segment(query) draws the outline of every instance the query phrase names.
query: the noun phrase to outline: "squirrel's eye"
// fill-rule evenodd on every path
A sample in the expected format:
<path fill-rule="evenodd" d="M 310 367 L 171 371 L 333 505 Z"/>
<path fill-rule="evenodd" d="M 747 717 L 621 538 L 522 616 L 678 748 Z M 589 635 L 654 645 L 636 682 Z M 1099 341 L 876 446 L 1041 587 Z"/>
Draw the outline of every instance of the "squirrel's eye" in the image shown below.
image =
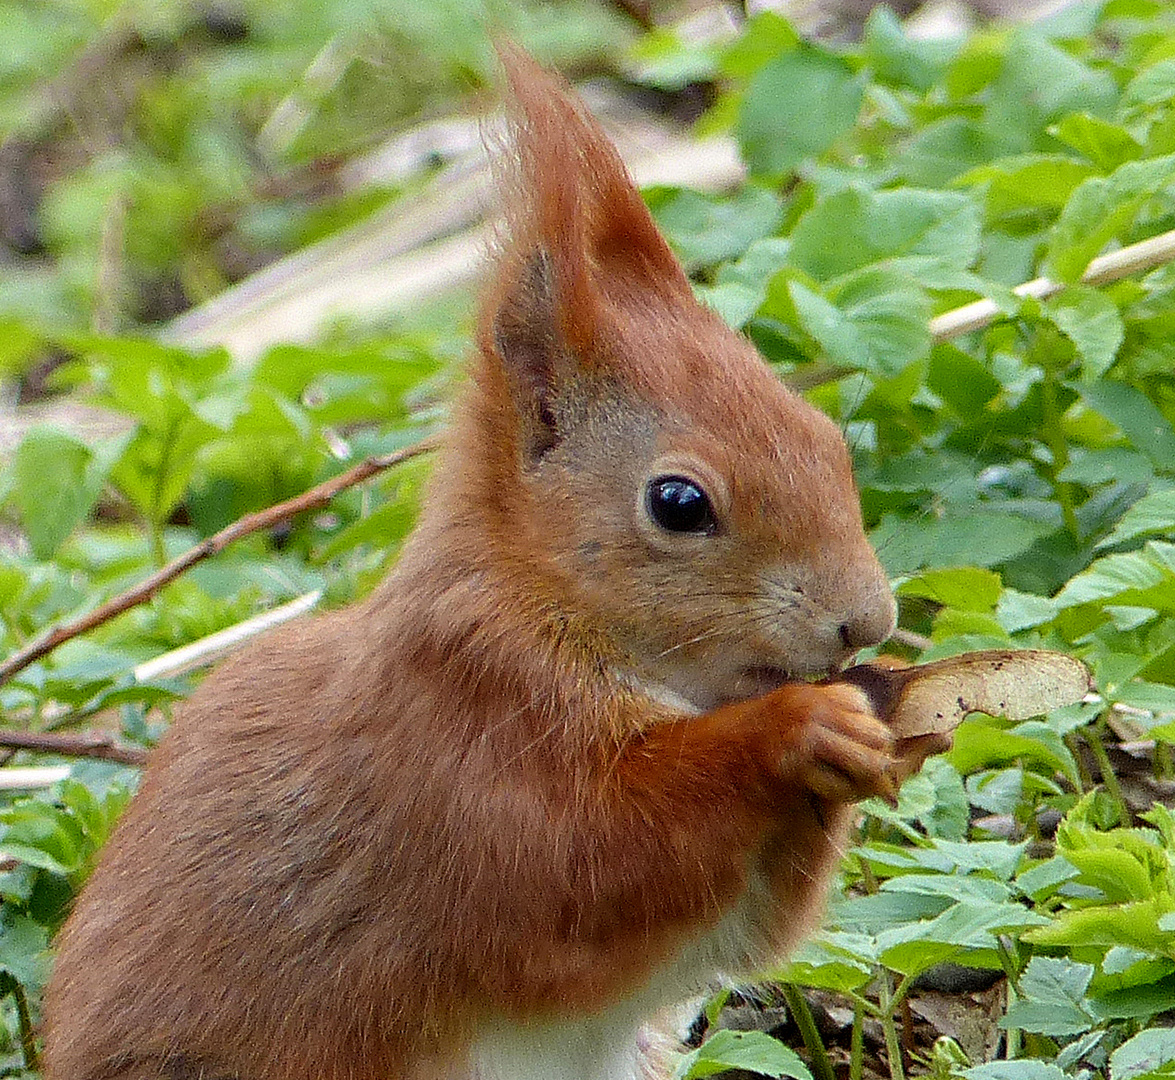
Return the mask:
<path fill-rule="evenodd" d="M 669 532 L 686 533 L 711 532 L 716 524 L 710 500 L 702 489 L 693 481 L 680 476 L 667 476 L 654 479 L 648 488 L 648 509 L 653 521 L 661 528 Z"/>

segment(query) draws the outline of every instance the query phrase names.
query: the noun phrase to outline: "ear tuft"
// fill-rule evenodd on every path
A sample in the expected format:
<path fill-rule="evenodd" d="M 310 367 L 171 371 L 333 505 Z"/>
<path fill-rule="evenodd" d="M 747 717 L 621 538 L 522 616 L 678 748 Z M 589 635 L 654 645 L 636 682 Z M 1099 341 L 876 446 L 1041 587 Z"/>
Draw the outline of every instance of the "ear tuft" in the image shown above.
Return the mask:
<path fill-rule="evenodd" d="M 501 263 L 502 273 L 519 275 L 538 251 L 543 251 L 549 264 L 557 325 L 565 343 L 580 356 L 589 351 L 596 335 L 600 306 L 612 289 L 634 290 L 685 298 L 693 296 L 684 272 L 656 228 L 614 145 L 564 80 L 548 72 L 517 47 L 504 44 L 498 49 L 511 90 L 509 139 L 514 153 L 501 160 L 507 231 Z"/>

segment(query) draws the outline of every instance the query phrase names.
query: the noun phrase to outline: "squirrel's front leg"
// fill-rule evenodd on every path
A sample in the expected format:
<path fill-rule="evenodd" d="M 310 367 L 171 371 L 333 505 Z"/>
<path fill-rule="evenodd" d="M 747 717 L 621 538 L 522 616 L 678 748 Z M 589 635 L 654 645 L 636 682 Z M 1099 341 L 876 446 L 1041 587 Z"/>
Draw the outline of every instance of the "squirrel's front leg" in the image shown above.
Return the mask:
<path fill-rule="evenodd" d="M 730 726 L 730 746 L 737 746 L 742 739 L 754 750 L 757 767 L 740 772 L 736 764 L 729 780 L 740 784 L 752 822 L 738 849 L 748 873 L 741 904 L 749 938 L 747 955 L 738 959 L 736 967 L 746 973 L 768 961 L 777 961 L 817 924 L 823 912 L 829 881 L 845 851 L 854 804 L 865 797 L 894 794 L 900 777 L 917 768 L 895 745 L 889 729 L 876 717 L 866 696 L 849 684 L 788 684 L 773 693 L 721 709 L 712 718 Z"/>
<path fill-rule="evenodd" d="M 594 774 L 579 781 L 580 799 L 553 820 L 543 845 L 545 869 L 534 864 L 524 891 L 535 895 L 515 898 L 514 909 L 546 913 L 557 903 L 561 917 L 548 934 L 521 934 L 509 991 L 516 1008 L 522 986 L 535 995 L 530 1004 L 576 1013 L 597 1009 L 632 991 L 697 946 L 706 952 L 705 937 L 745 901 L 760 866 L 770 879 L 770 910 L 753 912 L 756 942 L 747 943 L 747 955 L 716 957 L 709 979 L 722 967 L 740 966 L 774 939 L 771 925 L 809 927 L 817 916 L 829 868 L 834 864 L 844 838 L 838 824 L 851 801 L 891 790 L 892 739 L 859 690 L 851 686 L 789 684 L 761 698 L 722 707 L 706 715 L 654 722 L 611 755 L 603 748 Z M 556 895 L 559 881 L 571 885 L 566 894 Z"/>

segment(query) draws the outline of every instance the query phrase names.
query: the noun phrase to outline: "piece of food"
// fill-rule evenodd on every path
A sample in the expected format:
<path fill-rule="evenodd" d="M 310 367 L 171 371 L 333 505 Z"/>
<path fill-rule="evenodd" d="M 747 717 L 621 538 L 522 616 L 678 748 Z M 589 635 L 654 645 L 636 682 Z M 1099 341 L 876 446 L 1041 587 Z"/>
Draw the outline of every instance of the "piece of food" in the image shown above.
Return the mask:
<path fill-rule="evenodd" d="M 842 671 L 838 679 L 858 685 L 868 695 L 877 714 L 888 723 L 898 739 L 952 732 L 967 713 L 979 712 L 1020 721 L 1082 700 L 1092 689 L 1090 672 L 1082 662 L 1065 654 L 1040 650 L 985 650 L 963 654 L 915 666 L 894 666 L 884 658 Z"/>

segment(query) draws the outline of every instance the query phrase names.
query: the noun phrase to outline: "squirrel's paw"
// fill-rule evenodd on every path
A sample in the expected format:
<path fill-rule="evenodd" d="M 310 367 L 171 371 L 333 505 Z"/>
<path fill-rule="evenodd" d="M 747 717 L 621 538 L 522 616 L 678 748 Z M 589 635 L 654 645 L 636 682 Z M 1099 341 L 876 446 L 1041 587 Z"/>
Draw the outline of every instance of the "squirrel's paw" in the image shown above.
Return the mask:
<path fill-rule="evenodd" d="M 892 798 L 896 793 L 898 777 L 894 755 L 894 739 L 886 725 L 876 717 L 866 695 L 856 687 L 846 684 L 810 686 L 813 695 L 798 751 L 803 760 L 793 760 L 800 780 L 809 790 L 830 801 L 849 803 L 874 795 Z"/>

